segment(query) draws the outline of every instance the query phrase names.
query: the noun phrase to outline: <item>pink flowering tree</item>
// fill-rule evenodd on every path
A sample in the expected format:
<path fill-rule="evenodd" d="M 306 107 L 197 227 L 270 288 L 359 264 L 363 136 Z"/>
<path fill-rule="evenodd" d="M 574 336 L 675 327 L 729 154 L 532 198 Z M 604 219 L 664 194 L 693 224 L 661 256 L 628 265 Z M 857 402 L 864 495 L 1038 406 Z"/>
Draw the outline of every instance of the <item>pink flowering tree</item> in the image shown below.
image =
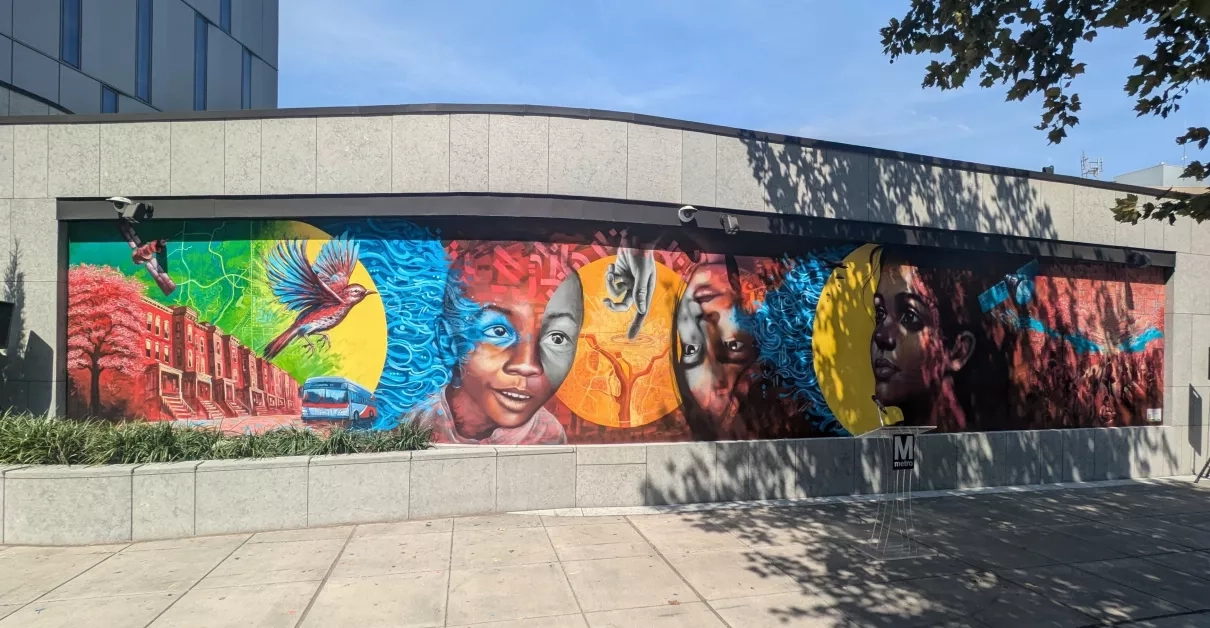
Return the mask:
<path fill-rule="evenodd" d="M 89 413 L 95 416 L 101 413 L 100 377 L 103 371 L 113 371 L 130 376 L 138 376 L 147 363 L 140 351 L 141 328 L 139 315 L 143 286 L 136 280 L 125 276 L 119 271 L 109 267 L 84 264 L 71 268 L 68 273 L 68 293 L 67 368 L 73 370 L 84 369 L 89 372 L 90 390 Z"/>

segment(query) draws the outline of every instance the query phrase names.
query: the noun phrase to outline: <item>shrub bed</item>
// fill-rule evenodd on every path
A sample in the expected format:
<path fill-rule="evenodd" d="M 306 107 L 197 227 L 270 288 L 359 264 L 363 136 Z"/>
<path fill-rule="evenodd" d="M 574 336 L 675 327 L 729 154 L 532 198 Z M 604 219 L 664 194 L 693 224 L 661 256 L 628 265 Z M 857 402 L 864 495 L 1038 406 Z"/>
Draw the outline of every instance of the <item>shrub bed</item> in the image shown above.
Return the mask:
<path fill-rule="evenodd" d="M 336 427 L 326 434 L 304 429 L 282 428 L 255 434 L 226 434 L 214 429 L 177 426 L 168 422 L 76 420 L 6 413 L 0 417 L 0 464 L 61 464 L 76 465 L 127 464 L 305 455 L 327 455 L 421 450 L 430 447 L 429 431 L 404 425 L 390 431 L 355 431 Z"/>

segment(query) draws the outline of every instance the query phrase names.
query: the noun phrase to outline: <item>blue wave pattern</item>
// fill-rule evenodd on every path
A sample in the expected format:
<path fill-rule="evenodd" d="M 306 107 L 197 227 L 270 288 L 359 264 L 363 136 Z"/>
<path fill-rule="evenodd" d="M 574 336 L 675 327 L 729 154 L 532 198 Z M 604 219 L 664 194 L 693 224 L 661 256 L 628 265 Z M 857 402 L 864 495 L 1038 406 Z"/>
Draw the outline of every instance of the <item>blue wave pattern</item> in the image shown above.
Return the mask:
<path fill-rule="evenodd" d="M 1068 334 L 1052 329 L 1037 319 L 1009 310 L 1003 310 L 993 315 L 1014 330 L 1027 330 L 1060 340 L 1067 344 L 1078 354 L 1121 352 L 1119 353 L 1136 353 L 1144 351 L 1151 342 L 1163 338 L 1163 332 L 1152 325 L 1136 336 L 1127 338 L 1113 347 L 1104 346 L 1083 333 Z M 1034 259 L 979 296 L 979 302 L 984 313 L 988 313 L 1002 303 L 1011 299 L 1017 306 L 1024 306 L 1032 301 L 1036 293 L 1035 279 L 1039 271 L 1039 263 Z"/>
<path fill-rule="evenodd" d="M 805 402 L 808 416 L 824 434 L 839 436 L 850 435 L 832 413 L 822 393 L 814 366 L 813 331 L 817 308 L 825 284 L 836 268 L 856 246 L 831 247 L 805 257 L 787 258 L 784 263 L 788 269 L 780 285 L 767 293 L 764 301 L 758 305 L 754 313 L 744 318 L 756 342 L 758 357 L 766 373 L 796 401 Z"/>
<path fill-rule="evenodd" d="M 320 221 L 317 226 L 330 233 L 344 231 L 360 242 L 360 260 L 370 274 L 382 299 L 387 320 L 387 356 L 375 394 L 379 415 L 372 429 L 387 430 L 397 426 L 401 416 L 414 409 L 431 403 L 445 386 L 454 381 L 459 363 L 468 355 L 475 343 L 475 325 L 482 308 L 463 295 L 460 282 L 453 272 L 438 234 L 404 220 Z"/>

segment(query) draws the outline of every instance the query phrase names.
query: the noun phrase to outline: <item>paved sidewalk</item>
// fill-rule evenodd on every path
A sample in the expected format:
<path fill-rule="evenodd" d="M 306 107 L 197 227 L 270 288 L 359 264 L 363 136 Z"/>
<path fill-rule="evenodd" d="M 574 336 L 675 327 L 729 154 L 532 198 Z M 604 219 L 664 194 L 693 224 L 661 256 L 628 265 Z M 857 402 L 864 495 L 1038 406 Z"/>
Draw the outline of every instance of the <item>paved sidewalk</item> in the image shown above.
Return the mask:
<path fill-rule="evenodd" d="M 1085 489 L 935 498 L 916 502 L 922 542 L 941 552 L 931 558 L 872 564 L 848 543 L 869 533 L 870 503 L 855 503 L 622 516 L 555 517 L 512 515 L 356 526 L 80 548 L 0 547 L 0 628 L 334 627 L 481 626 L 485 628 L 855 626 L 1078 627 L 1113 622 L 1158 628 L 1210 626 L 1210 485 L 1174 481 Z"/>

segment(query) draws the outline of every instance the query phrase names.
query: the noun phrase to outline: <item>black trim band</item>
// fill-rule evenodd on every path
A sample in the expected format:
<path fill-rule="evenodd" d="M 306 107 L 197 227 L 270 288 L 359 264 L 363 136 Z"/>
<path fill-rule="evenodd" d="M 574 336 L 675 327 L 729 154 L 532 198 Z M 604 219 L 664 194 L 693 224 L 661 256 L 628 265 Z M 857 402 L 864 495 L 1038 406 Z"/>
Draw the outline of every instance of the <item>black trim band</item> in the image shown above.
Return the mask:
<path fill-rule="evenodd" d="M 354 216 L 367 218 L 387 217 L 536 218 L 563 221 L 578 221 L 698 230 L 712 239 L 725 238 L 721 221 L 724 215 L 735 215 L 743 240 L 757 236 L 875 243 L 929 248 L 1123 264 L 1137 264 L 1142 252 L 1150 267 L 1175 268 L 1176 255 L 1170 252 L 1088 244 L 879 223 L 698 207 L 693 223 L 682 225 L 676 212 L 680 205 L 546 196 L 519 196 L 492 194 L 449 194 L 445 195 L 358 195 L 194 198 L 168 197 L 139 199 L 155 204 L 155 219 L 295 219 Z M 60 199 L 57 205 L 57 219 L 65 221 L 109 219 L 116 217 L 112 204 L 100 199 Z"/>

